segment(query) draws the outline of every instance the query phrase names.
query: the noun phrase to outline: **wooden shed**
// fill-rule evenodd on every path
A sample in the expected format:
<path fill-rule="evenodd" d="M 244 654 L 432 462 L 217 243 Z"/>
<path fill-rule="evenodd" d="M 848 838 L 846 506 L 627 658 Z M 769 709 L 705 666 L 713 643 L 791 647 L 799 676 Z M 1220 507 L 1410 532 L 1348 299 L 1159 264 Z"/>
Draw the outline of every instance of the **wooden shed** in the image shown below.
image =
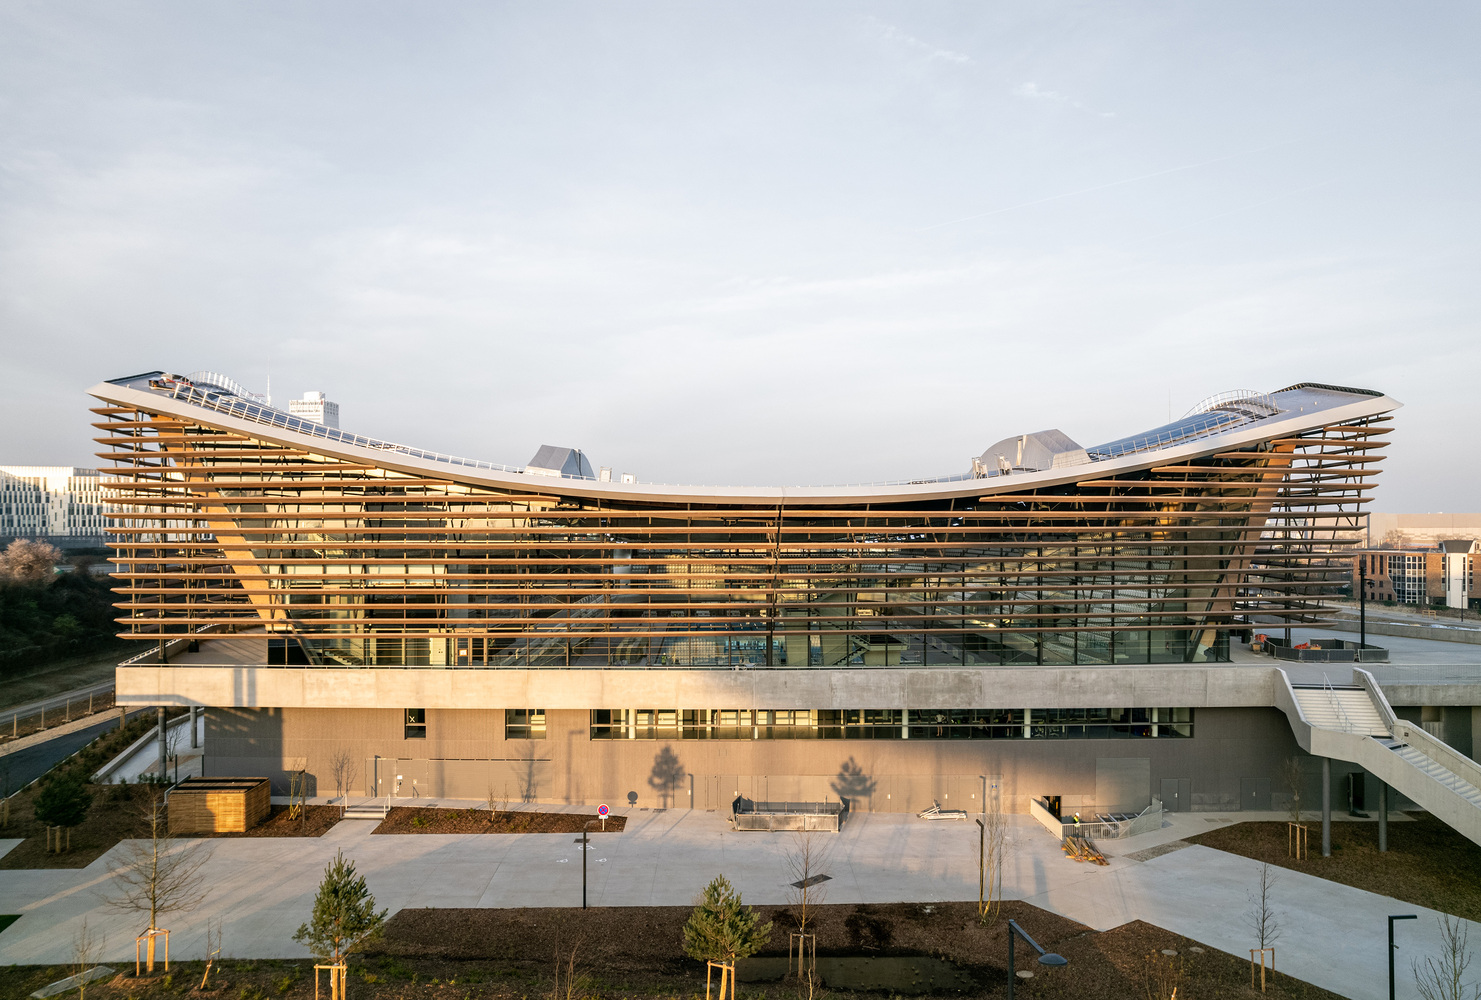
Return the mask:
<path fill-rule="evenodd" d="M 271 812 L 269 779 L 265 777 L 190 777 L 173 788 L 168 797 L 168 827 L 170 832 L 180 834 L 203 833 L 244 832 L 266 819 Z"/>

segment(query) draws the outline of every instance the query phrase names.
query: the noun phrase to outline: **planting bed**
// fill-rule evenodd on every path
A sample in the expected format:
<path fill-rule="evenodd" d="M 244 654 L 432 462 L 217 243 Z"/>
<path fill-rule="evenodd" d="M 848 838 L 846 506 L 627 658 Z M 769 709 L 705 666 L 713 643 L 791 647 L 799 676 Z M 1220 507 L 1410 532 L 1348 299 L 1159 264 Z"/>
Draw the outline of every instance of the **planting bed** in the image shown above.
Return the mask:
<path fill-rule="evenodd" d="M 502 810 L 495 813 L 485 808 L 456 809 L 433 807 L 394 807 L 375 830 L 375 834 L 507 834 L 530 833 L 581 833 L 589 821 L 592 836 L 603 832 L 600 817 L 594 814 L 556 813 L 515 810 Z M 605 833 L 621 832 L 625 826 L 625 816 L 608 816 L 605 822 Z"/>
<path fill-rule="evenodd" d="M 488 910 L 416 909 L 397 912 L 376 952 L 351 961 L 349 991 L 354 1000 L 582 998 L 704 997 L 705 966 L 682 955 L 679 930 L 690 910 L 686 907 Z M 1101 934 L 1023 903 L 1008 903 L 1003 913 L 1016 919 L 1045 945 L 1071 961 L 1062 969 L 1043 969 L 1019 947 L 1020 968 L 1035 971 L 1035 978 L 1019 982 L 1016 995 L 1027 1000 L 1052 997 L 1105 1000 L 1147 997 L 1148 968 L 1182 962 L 1181 1000 L 1262 997 L 1249 988 L 1249 962 L 1137 921 Z M 940 995 L 1005 997 L 1006 925 L 980 928 L 971 903 L 818 906 L 819 955 L 925 955 L 954 965 L 960 973 Z M 306 1000 L 313 995 L 312 961 L 221 962 L 206 996 L 237 998 L 283 997 Z M 104 1000 L 149 1000 L 192 993 L 201 978 L 200 962 L 177 963 L 173 977 L 139 981 L 128 975 L 89 987 L 89 995 Z M 65 968 L 0 967 L 0 996 L 22 996 L 67 974 Z M 788 980 L 740 983 L 738 1000 L 809 1000 L 807 985 Z M 1327 1000 L 1337 995 L 1278 974 L 1263 997 Z M 762 954 L 786 956 L 787 930 L 797 923 L 791 910 L 758 907 L 775 925 L 772 943 Z M 812 998 L 887 998 L 888 992 L 858 993 L 831 988 L 813 990 Z M 1171 960 L 1162 949 L 1179 952 Z"/>

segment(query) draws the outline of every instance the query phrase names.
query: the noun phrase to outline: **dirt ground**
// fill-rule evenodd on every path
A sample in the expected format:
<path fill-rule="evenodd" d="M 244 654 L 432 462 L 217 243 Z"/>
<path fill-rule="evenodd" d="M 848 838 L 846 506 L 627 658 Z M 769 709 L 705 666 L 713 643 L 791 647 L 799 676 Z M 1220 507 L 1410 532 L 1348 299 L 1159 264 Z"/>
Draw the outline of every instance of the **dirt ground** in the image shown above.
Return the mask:
<path fill-rule="evenodd" d="M 1426 813 L 1414 813 L 1412 822 L 1390 822 L 1388 826 L 1388 853 L 1377 852 L 1377 823 L 1339 822 L 1332 823 L 1332 856 L 1321 858 L 1321 821 L 1307 822 L 1311 857 L 1298 861 L 1288 855 L 1286 822 L 1243 823 L 1190 837 L 1189 841 L 1309 874 L 1473 920 L 1481 920 L 1481 848 Z"/>
<path fill-rule="evenodd" d="M 357 1000 L 472 1000 L 586 1000 L 649 997 L 693 998 L 704 995 L 705 966 L 682 955 L 680 929 L 690 910 L 686 907 L 489 910 L 422 909 L 397 912 L 377 949 L 351 961 L 349 995 Z M 928 955 L 958 964 L 972 985 L 951 994 L 992 999 L 1006 995 L 1006 917 L 1014 918 L 1047 948 L 1068 957 L 1069 965 L 1054 970 L 1038 966 L 1020 941 L 1017 966 L 1036 975 L 1017 984 L 1016 995 L 1027 1000 L 1056 997 L 1101 1000 L 1167 996 L 1175 976 L 1180 1000 L 1263 997 L 1326 1000 L 1337 995 L 1276 973 L 1265 994 L 1249 988 L 1249 962 L 1137 921 L 1103 933 L 1016 901 L 993 927 L 980 927 L 972 903 L 815 906 L 818 955 Z M 246 1000 L 313 997 L 312 960 L 220 963 L 205 996 Z M 100 1000 L 153 1000 L 193 993 L 201 978 L 201 962 L 177 963 L 170 975 L 135 981 L 131 971 L 87 991 Z M 741 983 L 737 1000 L 844 1000 L 892 995 L 814 988 L 792 979 Z M 67 974 L 66 968 L 0 967 L 0 996 L 22 996 Z M 788 908 L 758 908 L 774 925 L 771 942 L 761 955 L 784 956 L 798 915 Z M 1160 981 L 1163 991 L 1148 993 Z"/>
<path fill-rule="evenodd" d="M 485 808 L 454 809 L 433 807 L 394 807 L 373 832 L 377 834 L 500 834 L 523 833 L 581 833 L 590 822 L 592 836 L 604 832 L 601 818 L 594 814 L 554 813 L 500 810 L 496 814 Z M 621 816 L 608 816 L 605 821 L 605 833 L 621 832 L 625 827 L 625 818 Z"/>
<path fill-rule="evenodd" d="M 205 835 L 214 838 L 293 837 L 321 837 L 340 821 L 340 808 L 336 806 L 309 804 L 299 817 L 290 819 L 288 805 L 272 805 L 269 818 L 246 832 L 222 833 Z"/>

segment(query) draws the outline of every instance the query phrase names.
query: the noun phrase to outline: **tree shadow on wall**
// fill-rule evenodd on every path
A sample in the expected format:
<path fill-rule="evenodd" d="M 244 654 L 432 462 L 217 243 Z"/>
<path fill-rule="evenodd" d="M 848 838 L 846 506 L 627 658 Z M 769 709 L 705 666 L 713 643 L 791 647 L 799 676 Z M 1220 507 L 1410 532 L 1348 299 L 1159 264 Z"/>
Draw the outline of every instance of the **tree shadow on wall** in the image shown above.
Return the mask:
<path fill-rule="evenodd" d="M 669 808 L 676 789 L 682 781 L 686 773 L 680 760 L 671 748 L 665 746 L 655 757 L 653 767 L 647 782 L 659 795 L 663 808 Z"/>
<path fill-rule="evenodd" d="M 852 754 L 847 760 L 843 762 L 837 775 L 831 784 L 832 791 L 841 798 L 850 801 L 857 799 L 870 799 L 878 785 L 863 769 Z"/>
<path fill-rule="evenodd" d="M 516 775 L 520 790 L 521 800 L 524 803 L 531 803 L 535 801 L 538 795 L 538 784 L 535 758 L 531 758 L 522 762 L 524 766 Z"/>

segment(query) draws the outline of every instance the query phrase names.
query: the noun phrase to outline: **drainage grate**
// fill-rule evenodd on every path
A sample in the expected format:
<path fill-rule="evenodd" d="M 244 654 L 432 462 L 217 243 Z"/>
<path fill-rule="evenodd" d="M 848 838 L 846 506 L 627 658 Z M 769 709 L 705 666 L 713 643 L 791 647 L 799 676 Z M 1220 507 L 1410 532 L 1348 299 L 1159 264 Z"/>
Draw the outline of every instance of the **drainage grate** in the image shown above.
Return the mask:
<path fill-rule="evenodd" d="M 808 888 L 826 881 L 831 880 L 831 876 L 822 873 L 821 875 L 811 876 L 806 879 L 791 883 L 792 886 L 799 889 Z"/>

